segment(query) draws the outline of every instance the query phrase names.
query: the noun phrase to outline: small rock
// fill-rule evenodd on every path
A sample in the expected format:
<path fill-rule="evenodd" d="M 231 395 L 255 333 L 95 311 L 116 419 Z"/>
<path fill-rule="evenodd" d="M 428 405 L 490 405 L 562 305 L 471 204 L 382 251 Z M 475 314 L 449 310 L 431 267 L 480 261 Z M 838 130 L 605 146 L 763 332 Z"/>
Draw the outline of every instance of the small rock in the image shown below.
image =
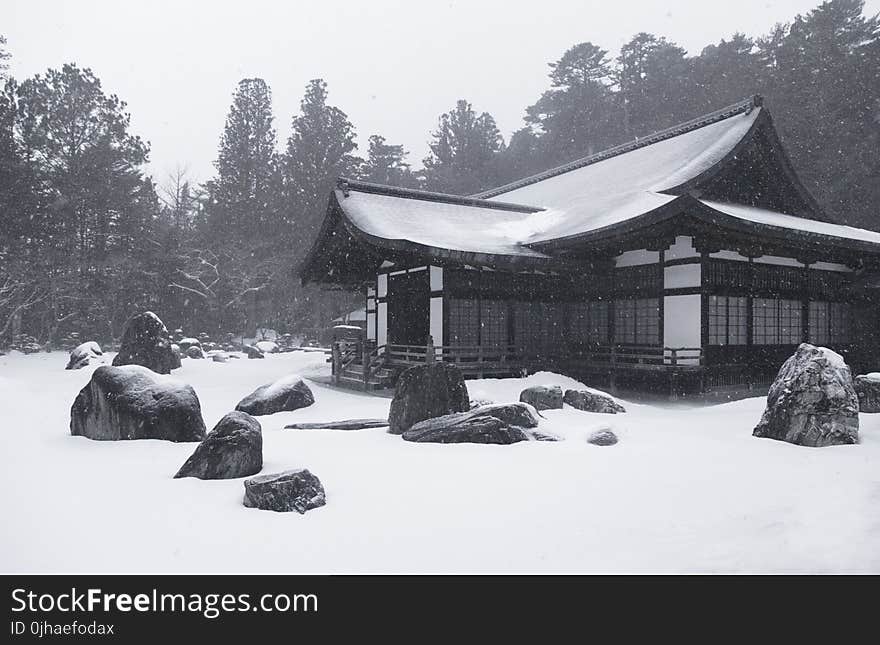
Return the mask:
<path fill-rule="evenodd" d="M 212 362 L 227 363 L 230 359 L 230 355 L 225 352 L 218 351 L 211 354 Z"/>
<path fill-rule="evenodd" d="M 176 474 L 174 478 L 195 477 L 201 479 L 229 479 L 254 475 L 262 469 L 262 437 L 260 424 L 254 417 L 242 412 L 234 411 L 226 414 L 204 439 Z"/>
<path fill-rule="evenodd" d="M 594 445 L 601 446 L 610 446 L 618 443 L 618 438 L 612 430 L 605 428 L 607 429 L 601 429 L 594 432 L 588 437 L 587 442 Z"/>
<path fill-rule="evenodd" d="M 254 347 L 260 351 L 264 353 L 278 353 L 278 345 L 273 341 L 264 340 L 254 343 Z"/>
<path fill-rule="evenodd" d="M 570 389 L 565 391 L 563 402 L 579 410 L 588 412 L 614 414 L 626 412 L 625 408 L 614 400 L 609 396 L 598 392 L 592 392 L 585 390 L 574 390 Z"/>
<path fill-rule="evenodd" d="M 537 411 L 563 408 L 563 393 L 561 387 L 556 385 L 552 386 L 534 386 L 527 388 L 520 393 L 519 401 L 533 405 Z"/>
<path fill-rule="evenodd" d="M 244 481 L 245 494 L 243 502 L 246 507 L 282 512 L 296 511 L 301 514 L 326 504 L 326 495 L 320 480 L 306 469 L 301 469 L 257 476 Z"/>

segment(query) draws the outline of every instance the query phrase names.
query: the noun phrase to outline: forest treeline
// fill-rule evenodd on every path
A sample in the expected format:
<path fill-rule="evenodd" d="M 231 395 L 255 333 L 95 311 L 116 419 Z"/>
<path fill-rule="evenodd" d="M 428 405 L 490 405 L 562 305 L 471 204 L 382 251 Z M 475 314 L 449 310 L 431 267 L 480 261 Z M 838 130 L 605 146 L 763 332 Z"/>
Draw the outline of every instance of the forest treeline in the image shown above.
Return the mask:
<path fill-rule="evenodd" d="M 360 302 L 360 295 L 300 286 L 295 270 L 316 235 L 337 176 L 458 194 L 470 194 L 520 178 L 714 110 L 756 93 L 763 94 L 798 173 L 822 205 L 842 223 L 880 229 L 880 19 L 865 14 L 863 0 L 832 0 L 757 37 L 737 33 L 692 55 L 663 36 L 640 32 L 614 54 L 589 41 L 573 45 L 549 67 L 549 87 L 525 110 L 524 125 L 505 142 L 492 116 L 462 99 L 440 116 L 429 136 L 430 153 L 415 170 L 403 148 L 374 133 L 366 151 L 357 150 L 354 127 L 345 112 L 329 102 L 327 84 L 318 78 L 308 83 L 286 142 L 277 139 L 270 86 L 260 78 L 243 79 L 236 87 L 218 148 L 213 179 L 196 186 L 182 169 L 166 179 L 146 175 L 149 146 L 131 131 L 125 103 L 105 90 L 93 72 L 71 63 L 22 80 L 9 77 L 7 44 L 0 36 L 0 73 L 4 78 L 0 108 L 0 347 L 16 343 L 26 334 L 52 347 L 72 333 L 98 341 L 119 337 L 125 320 L 137 310 L 154 309 L 170 327 L 182 327 L 190 333 L 226 331 L 251 333 L 258 325 L 307 335 Z"/>

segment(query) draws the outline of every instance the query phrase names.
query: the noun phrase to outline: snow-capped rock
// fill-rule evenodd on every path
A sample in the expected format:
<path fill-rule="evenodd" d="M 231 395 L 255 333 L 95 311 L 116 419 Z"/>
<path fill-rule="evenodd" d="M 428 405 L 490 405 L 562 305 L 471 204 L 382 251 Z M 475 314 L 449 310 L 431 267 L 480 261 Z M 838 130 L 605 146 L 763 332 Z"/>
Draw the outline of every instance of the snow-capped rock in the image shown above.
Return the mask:
<path fill-rule="evenodd" d="M 576 409 L 589 412 L 613 414 L 622 413 L 626 411 L 624 407 L 615 401 L 609 396 L 602 393 L 585 390 L 576 390 L 570 389 L 565 391 L 563 401 Z"/>
<path fill-rule="evenodd" d="M 563 409 L 563 392 L 560 386 L 556 385 L 549 386 L 541 385 L 536 385 L 524 389 L 520 394 L 519 401 L 530 404 L 538 410 Z"/>
<path fill-rule="evenodd" d="M 256 416 L 272 414 L 283 411 L 291 411 L 310 406 L 314 403 L 314 397 L 309 387 L 299 375 L 291 375 L 277 380 L 272 383 L 261 386 L 239 402 L 235 409 Z"/>
<path fill-rule="evenodd" d="M 147 311 L 132 317 L 126 324 L 119 352 L 113 360 L 113 366 L 132 365 L 140 365 L 160 374 L 169 374 L 171 370 L 180 367 L 180 358 L 173 350 L 168 332 L 163 322 L 153 312 Z"/>
<path fill-rule="evenodd" d="M 93 341 L 89 341 L 81 344 L 70 352 L 69 359 L 65 369 L 70 370 L 79 369 L 88 365 L 103 362 L 104 358 L 102 349 L 98 343 Z"/>
<path fill-rule="evenodd" d="M 803 343 L 791 357 L 785 361 L 769 391 L 767 405 L 759 424 L 754 430 L 754 436 L 772 438 L 800 445 L 817 447 L 833 445 L 858 443 L 859 401 L 854 388 L 850 370 L 840 355 L 826 348 Z"/>
<path fill-rule="evenodd" d="M 265 357 L 264 353 L 260 350 L 252 345 L 242 345 L 242 351 L 246 354 L 248 359 L 264 359 Z"/>
<path fill-rule="evenodd" d="M 156 373 L 140 365 L 128 365 L 120 367 L 102 366 L 95 370 L 90 381 L 78 394 L 70 412 L 70 434 L 101 440 L 160 439 L 175 441 L 199 441 L 205 437 L 205 427 L 198 398 L 192 387 L 180 381 Z"/>
<path fill-rule="evenodd" d="M 322 484 L 318 478 L 305 468 L 257 476 L 244 481 L 245 494 L 243 502 L 246 507 L 282 512 L 296 511 L 301 514 L 326 504 L 326 495 Z"/>
<path fill-rule="evenodd" d="M 262 469 L 262 440 L 261 427 L 258 421 L 250 415 L 239 411 L 234 411 L 226 414 L 208 434 L 175 475 L 175 478 L 194 477 L 201 479 L 229 479 L 254 475 Z"/>
<path fill-rule="evenodd" d="M 859 411 L 866 413 L 875 413 L 880 412 L 880 373 L 874 373 L 856 376 L 854 380 L 854 388 L 859 401 Z"/>
<path fill-rule="evenodd" d="M 279 350 L 278 344 L 273 341 L 264 340 L 254 343 L 254 347 L 260 351 L 264 353 L 277 353 Z"/>

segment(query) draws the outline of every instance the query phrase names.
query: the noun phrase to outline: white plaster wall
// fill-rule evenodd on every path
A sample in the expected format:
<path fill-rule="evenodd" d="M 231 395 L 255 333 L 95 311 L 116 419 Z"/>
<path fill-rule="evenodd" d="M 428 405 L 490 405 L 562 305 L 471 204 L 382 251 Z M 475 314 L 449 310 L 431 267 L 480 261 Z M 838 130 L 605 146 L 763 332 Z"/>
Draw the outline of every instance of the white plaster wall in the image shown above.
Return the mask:
<path fill-rule="evenodd" d="M 693 238 L 689 236 L 677 236 L 674 243 L 665 253 L 665 260 L 699 257 L 700 255 L 693 247 Z"/>
<path fill-rule="evenodd" d="M 664 288 L 669 289 L 691 287 L 699 287 L 701 284 L 701 268 L 700 264 L 687 264 L 681 265 L 668 266 L 664 268 Z"/>
<path fill-rule="evenodd" d="M 376 340 L 377 324 L 377 317 L 376 313 L 368 313 L 366 318 L 367 328 L 366 334 L 368 339 L 372 340 Z"/>
<path fill-rule="evenodd" d="M 845 265 L 826 262 L 817 262 L 810 265 L 810 269 L 823 270 L 829 271 L 844 272 L 852 272 L 851 268 Z"/>
<path fill-rule="evenodd" d="M 378 297 L 383 297 L 387 296 L 388 278 L 387 274 L 380 274 L 377 279 Z"/>
<path fill-rule="evenodd" d="M 792 258 L 789 258 L 777 256 L 762 256 L 754 259 L 755 263 L 776 265 L 783 266 L 803 267 L 805 265 Z"/>
<path fill-rule="evenodd" d="M 388 341 L 387 336 L 387 303 L 379 303 L 377 307 L 377 345 L 381 346 L 387 344 Z"/>
<path fill-rule="evenodd" d="M 615 267 L 621 267 L 634 266 L 647 264 L 658 263 L 660 256 L 659 251 L 650 251 L 642 249 L 640 250 L 626 251 L 615 258 Z"/>
<path fill-rule="evenodd" d="M 441 291 L 443 288 L 443 271 L 442 267 L 432 266 L 430 268 L 430 291 Z"/>
<path fill-rule="evenodd" d="M 699 348 L 701 344 L 701 297 L 698 293 L 692 295 L 664 296 L 664 346 L 674 348 L 686 347 L 691 348 Z M 682 361 L 683 365 L 689 362 L 696 363 L 696 359 L 687 362 Z"/>
<path fill-rule="evenodd" d="M 441 346 L 444 344 L 443 333 L 443 297 L 432 297 L 430 300 L 430 312 L 429 333 L 433 340 L 434 346 Z"/>
<path fill-rule="evenodd" d="M 748 262 L 748 257 L 742 255 L 735 251 L 723 250 L 718 252 L 709 254 L 711 258 L 713 258 L 739 261 Z"/>

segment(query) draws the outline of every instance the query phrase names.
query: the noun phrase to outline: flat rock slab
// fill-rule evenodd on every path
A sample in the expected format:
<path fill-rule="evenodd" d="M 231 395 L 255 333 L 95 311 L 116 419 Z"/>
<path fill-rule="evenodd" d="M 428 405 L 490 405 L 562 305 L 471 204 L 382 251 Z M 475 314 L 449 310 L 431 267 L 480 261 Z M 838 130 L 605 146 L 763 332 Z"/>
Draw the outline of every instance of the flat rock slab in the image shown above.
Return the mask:
<path fill-rule="evenodd" d="M 537 427 L 539 417 L 533 407 L 524 403 L 484 405 L 469 411 L 441 416 L 419 422 L 403 433 L 403 439 L 412 442 L 449 443 L 510 444 L 528 440 L 532 437 L 526 429 Z"/>
<path fill-rule="evenodd" d="M 291 375 L 268 384 L 261 386 L 239 402 L 235 409 L 256 416 L 272 414 L 283 411 L 291 411 L 307 407 L 313 404 L 315 400 L 313 394 L 308 386 L 299 375 Z"/>
<path fill-rule="evenodd" d="M 320 429 L 343 430 L 356 430 L 374 428 L 386 427 L 390 424 L 387 419 L 353 419 L 333 422 L 319 423 L 298 423 L 286 425 L 284 429 Z"/>
<path fill-rule="evenodd" d="M 244 477 L 259 473 L 263 465 L 261 427 L 257 419 L 243 412 L 233 411 L 225 415 L 199 445 L 175 475 L 175 478 L 193 477 L 201 479 L 228 479 Z"/>
<path fill-rule="evenodd" d="M 301 514 L 326 504 L 326 495 L 320 480 L 306 469 L 301 469 L 256 476 L 244 481 L 245 494 L 243 502 L 246 507 L 282 512 L 296 511 Z"/>
<path fill-rule="evenodd" d="M 138 365 L 127 365 L 122 367 L 102 366 L 97 368 L 88 384 L 78 394 L 71 409 L 70 431 L 72 435 L 100 440 L 164 439 L 177 442 L 202 440 L 206 435 L 198 397 L 191 386 Z"/>

